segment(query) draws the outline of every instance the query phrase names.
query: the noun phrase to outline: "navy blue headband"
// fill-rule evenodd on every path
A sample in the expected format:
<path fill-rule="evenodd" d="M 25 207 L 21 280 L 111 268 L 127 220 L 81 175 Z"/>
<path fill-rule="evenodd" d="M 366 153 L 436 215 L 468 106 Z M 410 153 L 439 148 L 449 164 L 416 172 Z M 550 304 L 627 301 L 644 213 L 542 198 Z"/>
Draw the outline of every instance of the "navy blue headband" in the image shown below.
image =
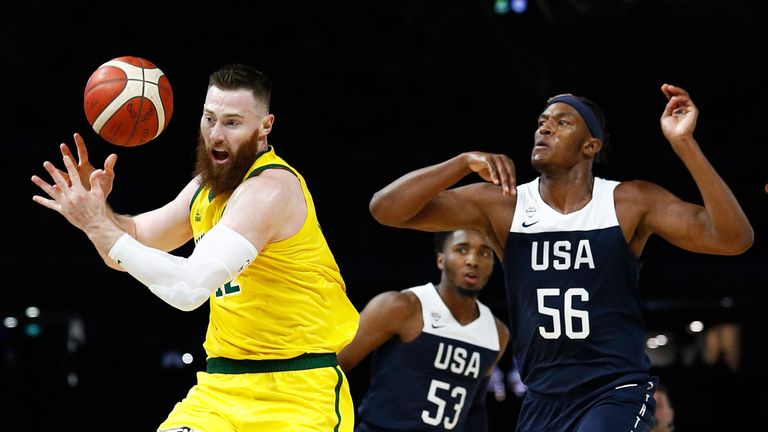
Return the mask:
<path fill-rule="evenodd" d="M 604 143 L 602 128 L 597 116 L 592 109 L 576 97 L 569 94 L 556 96 L 548 100 L 545 109 L 549 106 L 555 103 L 564 103 L 576 109 L 587 125 L 592 136 Z"/>

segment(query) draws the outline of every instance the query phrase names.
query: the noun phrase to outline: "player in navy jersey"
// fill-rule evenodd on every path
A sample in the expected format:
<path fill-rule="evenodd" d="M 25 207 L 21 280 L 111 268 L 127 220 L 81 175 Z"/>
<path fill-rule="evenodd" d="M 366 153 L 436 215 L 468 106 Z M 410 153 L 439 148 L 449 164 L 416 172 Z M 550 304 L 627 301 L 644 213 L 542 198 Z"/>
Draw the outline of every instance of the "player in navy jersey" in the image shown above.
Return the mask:
<path fill-rule="evenodd" d="M 339 363 L 346 372 L 373 351 L 371 382 L 359 409 L 361 420 L 355 432 L 384 432 L 453 431 L 482 432 L 488 428 L 484 403 L 488 379 L 494 366 L 503 353 L 509 338 L 509 330 L 477 297 L 488 281 L 494 267 L 494 252 L 484 234 L 476 230 L 460 230 L 453 232 L 440 232 L 435 235 L 437 266 L 442 272 L 438 286 L 429 283 L 402 291 L 389 291 L 378 295 L 369 302 L 361 313 L 359 328 L 354 340 L 338 354 Z"/>
<path fill-rule="evenodd" d="M 753 230 L 738 201 L 704 155 L 693 135 L 699 112 L 686 91 L 666 83 L 660 88 L 668 100 L 661 116 L 662 131 L 698 187 L 704 205 L 686 202 L 658 185 L 642 180 L 618 182 L 596 178 L 592 172 L 593 163 L 607 145 L 604 117 L 599 107 L 588 99 L 567 94 L 549 99 L 538 119 L 530 161 L 541 176 L 518 187 L 514 164 L 506 155 L 477 152 L 464 153 L 446 161 L 404 175 L 375 194 L 369 208 L 381 224 L 430 231 L 475 228 L 486 233 L 503 264 L 509 304 L 514 355 L 528 389 L 518 420 L 517 431 L 575 431 L 582 432 L 647 431 L 653 426 L 655 402 L 652 396 L 657 379 L 649 375 L 650 363 L 644 351 L 644 325 L 638 291 L 639 258 L 649 237 L 655 234 L 674 245 L 692 252 L 737 256 L 753 244 Z M 473 171 L 486 181 L 458 187 L 451 187 Z"/>

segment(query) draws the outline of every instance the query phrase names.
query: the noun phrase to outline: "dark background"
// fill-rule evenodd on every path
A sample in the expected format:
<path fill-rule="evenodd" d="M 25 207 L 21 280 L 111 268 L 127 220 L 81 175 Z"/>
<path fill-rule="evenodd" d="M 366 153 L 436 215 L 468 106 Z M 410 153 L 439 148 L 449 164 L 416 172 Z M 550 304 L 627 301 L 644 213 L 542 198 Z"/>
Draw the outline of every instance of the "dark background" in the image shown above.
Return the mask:
<path fill-rule="evenodd" d="M 173 198 L 190 177 L 200 114 L 210 71 L 228 62 L 246 62 L 268 73 L 274 85 L 272 110 L 277 120 L 269 143 L 305 176 L 315 199 L 321 223 L 347 283 L 349 296 L 359 309 L 377 293 L 437 280 L 430 234 L 378 226 L 366 209 L 372 193 L 409 170 L 439 162 L 469 149 L 506 153 L 516 161 L 519 181 L 529 181 L 535 174 L 528 163 L 537 117 L 547 97 L 565 92 L 588 96 L 605 110 L 612 146 L 609 164 L 595 167 L 598 175 L 618 180 L 644 179 L 656 182 L 686 200 L 701 202 L 697 189 L 661 133 L 659 118 L 666 101 L 659 88 L 665 81 L 688 89 L 701 112 L 696 136 L 706 155 L 737 196 L 755 229 L 755 245 L 742 256 L 725 257 L 691 254 L 653 238 L 644 251 L 641 284 L 650 336 L 664 331 L 671 343 L 653 355 L 656 371 L 670 387 L 679 430 L 736 430 L 761 418 L 767 365 L 760 353 L 765 327 L 762 308 L 768 298 L 766 218 L 768 174 L 758 153 L 764 145 L 766 87 L 764 73 L 766 5 L 759 0 L 614 0 L 531 1 L 525 13 L 497 14 L 492 0 L 453 1 L 331 2 L 223 2 L 181 6 L 95 2 L 11 2 L 0 8 L 0 77 L 6 97 L 2 106 L 3 183 L 0 318 L 16 317 L 17 327 L 0 326 L 0 428 L 96 430 L 98 426 L 131 431 L 153 430 L 195 381 L 195 371 L 204 368 L 203 343 L 208 306 L 186 314 L 163 303 L 130 276 L 106 268 L 84 235 L 55 213 L 31 202 L 38 189 L 28 180 L 32 174 L 44 175 L 43 160 L 61 164 L 57 144 L 72 143 L 73 132 L 83 133 L 96 164 L 113 151 L 119 155 L 116 183 L 109 202 L 119 212 L 136 213 L 156 208 Z M 90 74 L 106 60 L 125 55 L 144 57 L 162 68 L 174 88 L 174 112 L 169 126 L 157 140 L 138 148 L 120 148 L 104 142 L 90 129 L 82 109 L 83 89 Z M 698 318 L 706 328 L 732 322 L 741 328 L 742 361 L 736 370 L 702 362 L 702 335 L 685 331 L 688 322 Z M 488 397 L 493 431 L 512 431 L 518 402 L 509 389 L 504 403 Z M 505 295 L 499 269 L 481 299 L 506 320 Z M 367 386 L 367 362 L 348 374 L 356 399 Z M 29 305 L 41 310 L 37 318 L 24 316 Z M 191 365 L 178 361 L 181 352 L 194 356 Z M 501 368 L 512 368 L 506 355 Z"/>

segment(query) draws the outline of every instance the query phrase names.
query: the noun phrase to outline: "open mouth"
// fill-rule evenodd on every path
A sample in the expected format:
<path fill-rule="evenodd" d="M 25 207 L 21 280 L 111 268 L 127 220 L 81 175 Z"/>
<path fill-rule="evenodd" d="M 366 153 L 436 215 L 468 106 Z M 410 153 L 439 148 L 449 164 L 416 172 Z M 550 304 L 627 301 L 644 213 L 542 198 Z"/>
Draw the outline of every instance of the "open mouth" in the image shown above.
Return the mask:
<path fill-rule="evenodd" d="M 478 278 L 476 274 L 472 273 L 466 273 L 468 274 L 464 274 L 464 281 L 470 284 L 476 284 L 478 280 Z"/>
<path fill-rule="evenodd" d="M 219 150 L 212 149 L 211 152 L 212 157 L 215 162 L 220 162 L 218 163 L 224 162 L 229 158 L 229 154 L 227 151 Z"/>

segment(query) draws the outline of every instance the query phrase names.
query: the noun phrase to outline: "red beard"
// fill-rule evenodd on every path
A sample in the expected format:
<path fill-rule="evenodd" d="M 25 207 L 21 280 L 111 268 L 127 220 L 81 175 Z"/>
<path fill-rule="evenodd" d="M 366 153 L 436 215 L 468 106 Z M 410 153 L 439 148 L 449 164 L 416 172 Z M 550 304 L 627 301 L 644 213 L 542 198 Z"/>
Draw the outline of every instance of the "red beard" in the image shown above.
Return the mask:
<path fill-rule="evenodd" d="M 226 164 L 220 165 L 214 163 L 210 154 L 207 149 L 202 135 L 199 136 L 196 153 L 197 154 L 195 170 L 193 174 L 200 177 L 202 187 L 210 186 L 213 196 L 232 193 L 239 185 L 242 181 L 248 170 L 256 159 L 259 152 L 258 130 L 236 153 L 231 153 Z"/>

